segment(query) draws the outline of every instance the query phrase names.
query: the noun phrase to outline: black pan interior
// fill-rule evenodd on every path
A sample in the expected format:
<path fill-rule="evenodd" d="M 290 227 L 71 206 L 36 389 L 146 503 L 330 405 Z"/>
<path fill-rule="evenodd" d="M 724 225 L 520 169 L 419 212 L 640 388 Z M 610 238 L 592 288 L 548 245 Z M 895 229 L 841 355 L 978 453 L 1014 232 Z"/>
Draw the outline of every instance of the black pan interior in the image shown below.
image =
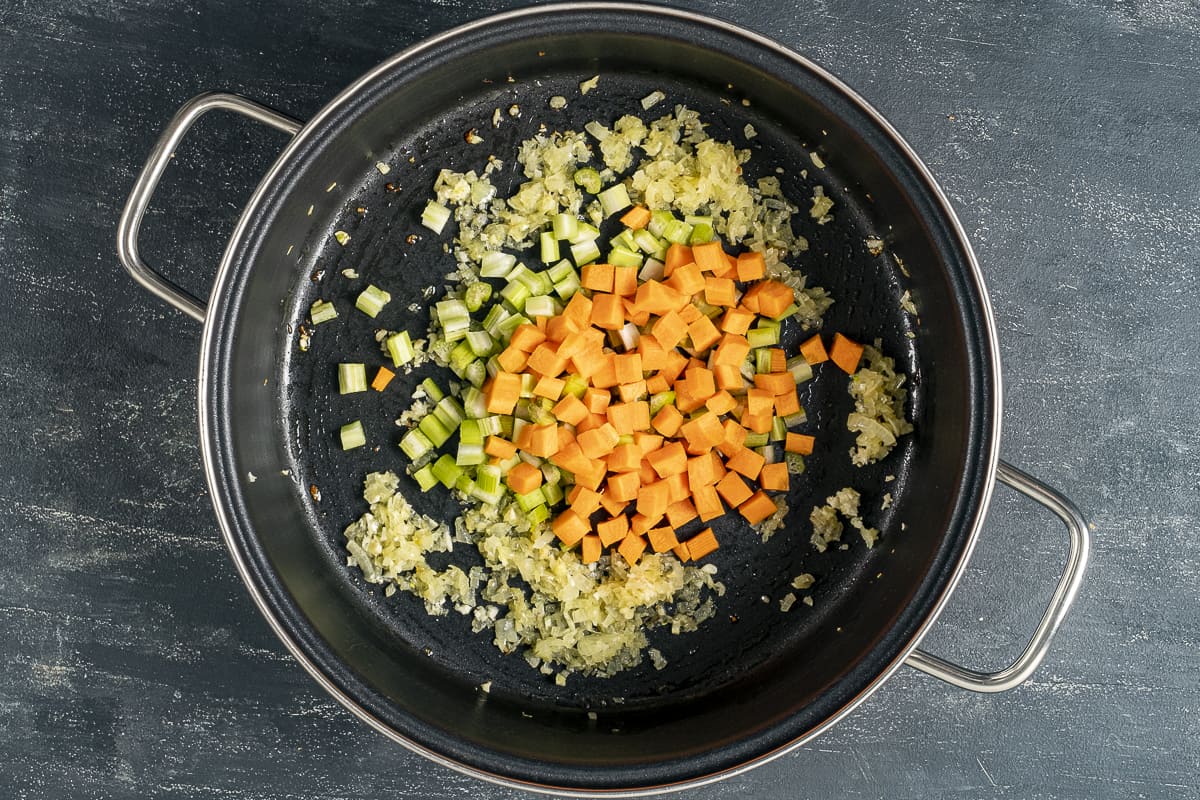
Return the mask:
<path fill-rule="evenodd" d="M 870 117 L 820 77 L 773 48 L 724 28 L 651 12 L 612 8 L 535 14 L 461 32 L 452 41 L 418 50 L 333 111 L 302 142 L 262 198 L 244 235 L 230 245 L 233 264 L 214 323 L 206 411 L 215 439 L 217 499 L 229 507 L 235 545 L 279 622 L 334 687 L 387 727 L 455 761 L 515 779 L 564 787 L 618 788 L 655 785 L 720 772 L 775 749 L 814 728 L 859 696 L 893 661 L 935 603 L 976 519 L 991 421 L 989 352 L 966 254 L 911 162 Z M 748 176 L 779 174 L 786 193 L 805 209 L 816 184 L 835 198 L 834 222 L 818 227 L 802 209 L 797 227 L 812 247 L 794 262 L 836 298 L 823 330 L 881 344 L 910 376 L 910 415 L 918 429 L 882 463 L 861 470 L 849 465 L 846 379 L 826 364 L 800 395 L 821 444 L 790 494 L 790 524 L 767 544 L 734 523 L 718 527 L 722 548 L 712 560 L 729 590 L 701 632 L 676 636 L 657 630 L 650 639 L 669 659 L 665 670 L 644 665 L 607 680 L 574 676 L 561 688 L 515 656 L 504 656 L 462 616 L 431 617 L 407 594 L 386 598 L 346 565 L 341 530 L 366 509 L 360 486 L 367 471 L 404 468 L 394 421 L 421 376 L 447 377 L 433 366 L 399 379 L 382 397 L 336 394 L 337 362 L 385 363 L 372 334 L 377 327 L 424 333 L 427 285 L 440 291 L 451 265 L 440 238 L 418 225 L 438 168 L 481 169 L 490 153 L 507 161 L 495 180 L 504 194 L 521 180 L 514 146 L 540 129 L 567 129 L 633 112 L 652 120 L 678 102 L 700 111 L 712 135 L 752 149 Z M 848 536 L 849 550 L 817 554 L 809 544 L 808 511 L 847 484 L 863 491 L 866 520 L 884 533 L 873 551 Z M 297 349 L 299 324 L 315 298 L 333 299 L 342 317 L 316 330 L 308 353 Z M 369 281 L 389 290 L 395 299 L 375 321 L 353 310 L 353 298 Z M 792 578 L 803 571 L 818 576 L 813 607 L 778 608 Z M 406 477 L 401 485 L 422 511 L 451 520 L 455 505 L 440 488 L 422 496 Z M 337 428 L 361 418 L 373 447 L 342 453 Z M 909 289 L 921 312 L 919 324 L 898 308 L 901 292 Z M 877 234 L 889 244 L 883 256 L 870 255 L 864 240 Z M 657 89 L 667 100 L 645 113 L 637 101 Z M 577 84 L 596 73 L 600 87 L 583 98 Z M 474 127 L 485 142 L 468 146 L 463 134 Z M 547 107 L 553 94 L 569 98 L 565 110 Z M 820 152 L 827 169 L 816 169 L 808 152 Z M 332 238 L 335 229 L 351 234 L 345 247 Z M 454 563 L 470 565 L 470 554 L 455 551 Z M 793 328 L 786 341 L 793 348 L 803 336 Z M 885 490 L 894 503 L 880 511 Z"/>

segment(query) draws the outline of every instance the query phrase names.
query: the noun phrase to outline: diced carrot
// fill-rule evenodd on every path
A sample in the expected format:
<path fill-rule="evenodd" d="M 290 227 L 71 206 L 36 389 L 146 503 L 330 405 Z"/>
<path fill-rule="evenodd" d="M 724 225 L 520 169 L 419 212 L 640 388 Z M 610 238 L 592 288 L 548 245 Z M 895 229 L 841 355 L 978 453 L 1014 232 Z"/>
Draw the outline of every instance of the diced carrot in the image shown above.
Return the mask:
<path fill-rule="evenodd" d="M 589 412 L 580 422 L 575 425 L 576 435 L 581 434 L 587 431 L 596 429 L 607 422 L 606 416 L 593 414 Z"/>
<path fill-rule="evenodd" d="M 657 553 L 662 553 L 675 548 L 679 546 L 679 542 L 673 529 L 669 527 L 660 527 L 648 531 L 647 534 L 651 548 Z"/>
<path fill-rule="evenodd" d="M 572 510 L 568 509 L 558 515 L 551 525 L 552 530 L 559 539 L 570 548 L 581 540 L 591 530 L 587 521 Z"/>
<path fill-rule="evenodd" d="M 561 449 L 576 442 L 575 433 L 571 426 L 567 425 L 557 425 L 558 448 Z"/>
<path fill-rule="evenodd" d="M 590 379 L 605 365 L 606 361 L 603 351 L 599 348 L 593 348 L 589 348 L 574 355 L 570 360 L 571 369 L 576 374 L 585 379 Z"/>
<path fill-rule="evenodd" d="M 802 410 L 795 387 L 791 391 L 775 396 L 774 400 L 775 412 L 778 416 L 785 417 L 798 413 Z"/>
<path fill-rule="evenodd" d="M 775 462 L 763 466 L 758 479 L 761 486 L 764 490 L 785 491 L 789 490 L 789 474 L 786 462 Z"/>
<path fill-rule="evenodd" d="M 602 462 L 585 460 L 585 466 L 583 470 L 574 473 L 574 478 L 577 484 L 598 491 L 606 476 L 606 472 Z"/>
<path fill-rule="evenodd" d="M 733 281 L 725 278 L 706 277 L 704 286 L 705 300 L 710 305 L 726 307 L 736 306 L 736 289 Z"/>
<path fill-rule="evenodd" d="M 600 368 L 593 373 L 590 378 L 593 387 L 597 389 L 610 389 L 618 384 L 615 369 L 615 363 L 613 359 L 613 354 L 607 353 L 599 356 Z"/>
<path fill-rule="evenodd" d="M 829 360 L 829 357 L 819 334 L 817 334 L 808 339 L 800 345 L 800 353 L 811 366 Z"/>
<path fill-rule="evenodd" d="M 567 394 L 553 407 L 552 412 L 559 421 L 573 425 L 578 425 L 586 416 L 589 412 L 588 408 L 577 397 Z"/>
<path fill-rule="evenodd" d="M 607 547 L 625 538 L 629 530 L 629 524 L 627 518 L 623 516 L 615 516 L 611 519 L 601 522 L 596 525 L 596 532 L 602 544 Z"/>
<path fill-rule="evenodd" d="M 554 401 L 560 398 L 565 387 L 565 381 L 556 377 L 542 376 L 535 385 L 533 390 L 533 394 Z"/>
<path fill-rule="evenodd" d="M 567 334 L 554 349 L 555 353 L 560 357 L 570 359 L 590 348 L 588 338 L 580 331 L 574 331 Z"/>
<path fill-rule="evenodd" d="M 666 359 L 666 363 L 659 373 L 670 383 L 675 382 L 682 373 L 689 363 L 688 358 L 676 350 L 671 350 L 667 351 Z"/>
<path fill-rule="evenodd" d="M 634 444 L 638 446 L 642 453 L 646 455 L 659 449 L 663 446 L 664 441 L 664 437 L 657 434 L 640 431 L 633 433 L 634 440 Z"/>
<path fill-rule="evenodd" d="M 755 285 L 761 290 L 757 294 L 760 314 L 772 318 L 779 317 L 793 303 L 795 298 L 793 289 L 785 284 L 772 280 L 767 280 Z"/>
<path fill-rule="evenodd" d="M 687 472 L 689 480 L 689 486 L 696 487 L 716 484 L 718 479 L 714 471 L 713 460 L 708 453 L 687 459 Z"/>
<path fill-rule="evenodd" d="M 620 218 L 621 224 L 628 228 L 635 230 L 643 228 L 648 224 L 651 218 L 651 213 L 649 209 L 644 206 L 639 205 L 635 205 Z"/>
<path fill-rule="evenodd" d="M 671 389 L 671 384 L 667 383 L 667 379 L 660 375 L 652 375 L 646 379 L 646 391 L 652 394 L 658 394 L 661 392 L 669 392 Z"/>
<path fill-rule="evenodd" d="M 612 472 L 635 472 L 639 470 L 642 457 L 642 450 L 634 444 L 620 444 L 606 457 L 607 469 Z"/>
<path fill-rule="evenodd" d="M 605 392 L 595 388 L 590 388 L 585 391 L 583 400 L 584 404 L 591 413 L 602 414 L 606 412 L 611 400 L 611 396 L 609 392 Z"/>
<path fill-rule="evenodd" d="M 677 346 L 688 333 L 687 323 L 674 311 L 668 311 L 653 324 L 651 332 L 665 350 L 670 350 Z"/>
<path fill-rule="evenodd" d="M 667 251 L 664 263 L 664 273 L 665 277 L 669 277 L 676 268 L 682 265 L 690 263 L 694 263 L 694 256 L 691 248 L 685 245 L 673 243 L 669 247 Z"/>
<path fill-rule="evenodd" d="M 669 505 L 669 484 L 665 481 L 659 481 L 646 486 L 642 486 L 636 497 L 636 507 L 638 512 L 644 515 L 655 523 L 664 515 Z"/>
<path fill-rule="evenodd" d="M 761 252 L 745 252 L 738 255 L 737 260 L 737 279 L 742 282 L 757 281 L 766 277 L 765 260 Z"/>
<path fill-rule="evenodd" d="M 547 341 L 554 342 L 560 342 L 571 332 L 574 325 L 569 319 L 561 315 L 548 319 L 544 333 Z"/>
<path fill-rule="evenodd" d="M 519 495 L 527 494 L 540 486 L 543 478 L 541 470 L 523 461 L 510 469 L 505 478 L 508 485 L 513 492 Z"/>
<path fill-rule="evenodd" d="M 852 374 L 857 371 L 858 365 L 865 347 L 839 333 L 835 333 L 829 355 L 831 360 L 847 374 Z"/>
<path fill-rule="evenodd" d="M 661 316 L 670 311 L 676 311 L 687 305 L 691 301 L 688 297 L 673 287 L 650 279 L 639 286 L 635 296 L 638 309 L 645 312 Z"/>
<path fill-rule="evenodd" d="M 601 506 L 601 495 L 595 491 L 584 486 L 576 485 L 567 496 L 568 503 L 573 510 L 583 518 L 587 518 Z"/>
<path fill-rule="evenodd" d="M 585 534 L 581 541 L 581 553 L 580 560 L 585 564 L 597 562 L 602 554 L 603 546 L 599 536 L 592 534 Z"/>
<path fill-rule="evenodd" d="M 727 468 L 742 475 L 751 480 L 757 479 L 765 463 L 764 457 L 754 450 L 743 447 L 732 456 L 728 458 L 725 463 Z"/>
<path fill-rule="evenodd" d="M 528 442 L 524 449 L 532 455 L 542 458 L 548 458 L 558 451 L 558 444 L 557 426 L 553 424 L 533 425 L 525 427 L 522 432 L 528 431 Z"/>
<path fill-rule="evenodd" d="M 524 368 L 529 360 L 529 354 L 522 350 L 519 350 L 510 344 L 496 357 L 496 361 L 500 367 L 505 372 L 521 372 Z"/>
<path fill-rule="evenodd" d="M 714 240 L 709 242 L 692 246 L 692 254 L 696 264 L 700 270 L 710 272 L 724 272 L 729 268 L 719 240 Z"/>
<path fill-rule="evenodd" d="M 611 404 L 608 409 L 607 414 L 609 422 L 619 435 L 631 434 L 639 430 L 643 431 L 651 429 L 651 422 L 649 412 L 649 403 L 645 401 L 634 401 L 634 402 Z"/>
<path fill-rule="evenodd" d="M 591 263 L 582 267 L 580 274 L 580 282 L 583 288 L 599 292 L 611 293 L 613 291 L 614 271 L 613 265 L 602 263 Z"/>
<path fill-rule="evenodd" d="M 632 383 L 643 380 L 643 369 L 642 356 L 637 352 L 614 355 L 614 366 L 618 383 Z"/>
<path fill-rule="evenodd" d="M 606 422 L 598 427 L 578 434 L 577 441 L 584 455 L 591 459 L 597 460 L 609 455 L 619 442 L 619 434 L 614 430 L 612 425 Z"/>
<path fill-rule="evenodd" d="M 521 379 L 519 375 L 513 373 L 500 371 L 485 386 L 484 391 L 487 411 L 491 414 L 512 414 L 517 401 L 520 397 Z"/>
<path fill-rule="evenodd" d="M 711 528 L 706 528 L 688 539 L 686 543 L 689 555 L 692 560 L 698 560 L 710 554 L 719 548 L 718 542 Z"/>
<path fill-rule="evenodd" d="M 682 444 L 676 441 L 662 447 L 646 456 L 647 461 L 651 464 L 658 476 L 663 478 L 686 471 L 688 460 Z"/>
<path fill-rule="evenodd" d="M 631 532 L 622 541 L 617 550 L 630 566 L 636 565 L 637 562 L 646 548 L 646 542 L 644 538 L 640 536 L 634 536 Z"/>
<path fill-rule="evenodd" d="M 766 493 L 760 490 L 738 506 L 738 510 L 751 525 L 756 524 L 767 518 L 777 510 L 777 505 Z"/>
<path fill-rule="evenodd" d="M 630 532 L 635 535 L 641 535 L 647 533 L 658 520 L 652 520 L 644 514 L 640 513 L 635 513 L 630 519 Z"/>
<path fill-rule="evenodd" d="M 757 433 L 770 433 L 773 421 L 773 415 L 770 411 L 760 414 L 752 414 L 748 411 L 742 415 L 740 421 L 742 425 L 752 432 Z"/>
<path fill-rule="evenodd" d="M 627 403 L 645 399 L 648 391 L 646 381 L 642 380 L 629 383 L 623 383 L 618 385 L 618 391 L 621 401 Z"/>
<path fill-rule="evenodd" d="M 702 522 L 706 522 L 721 516 L 726 512 L 715 487 L 710 485 L 697 487 L 693 489 L 692 501 Z"/>
<path fill-rule="evenodd" d="M 675 268 L 665 283 L 688 297 L 698 294 L 705 289 L 705 279 L 698 265 L 694 264 L 684 264 Z"/>
<path fill-rule="evenodd" d="M 757 415 L 765 413 L 770 413 L 773 409 L 773 402 L 774 396 L 770 390 L 756 387 L 748 390 L 746 399 L 747 405 L 746 410 L 749 415 Z"/>
<path fill-rule="evenodd" d="M 727 311 L 722 318 L 720 326 L 724 332 L 744 336 L 749 329 L 750 325 L 755 321 L 755 314 L 748 310 L 740 308 L 734 308 Z"/>
<path fill-rule="evenodd" d="M 665 364 L 666 351 L 654 336 L 650 334 L 640 336 L 637 352 L 641 357 L 642 363 L 642 371 L 647 372 L 654 372 L 662 368 Z"/>
<path fill-rule="evenodd" d="M 689 443 L 703 449 L 709 449 L 713 447 L 723 439 L 724 433 L 719 417 L 711 412 L 706 412 L 700 416 L 682 425 L 680 430 Z"/>
<path fill-rule="evenodd" d="M 615 517 L 623 514 L 626 509 L 627 501 L 620 500 L 607 492 L 605 493 L 599 495 L 601 505 L 609 515 Z"/>
<path fill-rule="evenodd" d="M 522 324 L 515 329 L 509 342 L 509 346 L 530 354 L 537 346 L 546 340 L 547 336 L 543 331 L 539 330 L 536 326 L 528 324 Z"/>
<path fill-rule="evenodd" d="M 574 330 L 581 330 L 589 325 L 592 308 L 592 300 L 580 292 L 576 292 L 567 303 L 561 316 L 574 323 Z"/>
<path fill-rule="evenodd" d="M 548 326 L 551 317 L 538 315 L 534 317 L 533 325 L 544 334 Z"/>
<path fill-rule="evenodd" d="M 672 437 L 678 432 L 684 421 L 684 417 L 674 405 L 664 405 L 652 421 L 652 427 L 665 437 Z"/>
<path fill-rule="evenodd" d="M 497 436 L 488 436 L 485 447 L 485 454 L 507 460 L 516 455 L 517 449 L 516 445 L 509 441 Z"/>
<path fill-rule="evenodd" d="M 780 373 L 787 370 L 786 361 L 786 354 L 784 350 L 780 348 L 768 348 L 770 370 L 767 371 L 774 373 Z"/>
<path fill-rule="evenodd" d="M 810 435 L 799 434 L 788 432 L 785 441 L 785 451 L 795 453 L 802 455 L 808 455 L 812 454 L 815 444 L 815 437 Z"/>
<path fill-rule="evenodd" d="M 669 524 L 676 530 L 697 517 L 697 511 L 691 500 L 686 498 L 669 505 L 666 514 Z"/>
<path fill-rule="evenodd" d="M 688 304 L 677 312 L 684 323 L 689 325 L 702 317 L 703 315 L 699 308 L 692 304 Z"/>
<path fill-rule="evenodd" d="M 786 393 L 794 390 L 795 384 L 795 378 L 788 372 L 776 373 L 755 374 L 754 381 L 756 387 L 768 390 L 773 396 Z"/>
<path fill-rule="evenodd" d="M 672 550 L 681 563 L 687 563 L 690 559 L 690 558 L 686 544 L 681 542 L 677 547 Z"/>
<path fill-rule="evenodd" d="M 694 348 L 697 352 L 703 352 L 707 350 L 720 340 L 721 334 L 709 318 L 702 316 L 688 325 L 688 333 Z"/>
<path fill-rule="evenodd" d="M 725 501 L 731 506 L 736 507 L 751 497 L 753 493 L 742 477 L 736 473 L 731 471 L 720 481 L 716 485 L 716 490 Z"/>
<path fill-rule="evenodd" d="M 527 368 L 544 376 L 556 377 L 562 373 L 566 366 L 566 359 L 558 354 L 556 346 L 548 341 L 537 346 L 529 356 Z"/>
<path fill-rule="evenodd" d="M 591 318 L 591 323 L 597 327 L 606 330 L 620 330 L 624 324 L 624 308 L 618 295 L 603 293 L 595 293 L 592 299 L 593 304 Z"/>
<path fill-rule="evenodd" d="M 677 503 L 681 500 L 685 500 L 692 496 L 692 488 L 688 484 L 687 472 L 681 472 L 677 475 L 669 475 L 662 480 L 665 481 L 670 492 L 667 496 L 667 501 L 673 503 Z"/>
<path fill-rule="evenodd" d="M 728 391 L 722 390 L 709 397 L 705 404 L 709 410 L 718 415 L 727 413 L 733 410 L 737 404 L 731 394 Z"/>
<path fill-rule="evenodd" d="M 556 454 L 549 459 L 552 464 L 576 475 L 577 481 L 580 474 L 587 474 L 593 469 L 594 459 L 589 459 L 582 451 L 580 445 L 576 442 L 561 448 Z"/>
<path fill-rule="evenodd" d="M 760 312 L 760 308 L 758 296 L 761 283 L 757 283 L 745 292 L 742 297 L 740 307 L 752 313 L 757 316 Z"/>
<path fill-rule="evenodd" d="M 613 294 L 625 298 L 634 296 L 637 289 L 637 277 L 638 271 L 635 267 L 629 266 L 616 266 L 614 270 Z"/>
<path fill-rule="evenodd" d="M 640 481 L 643 486 L 656 482 L 660 478 L 644 455 L 640 464 L 640 468 L 638 473 Z"/>
<path fill-rule="evenodd" d="M 637 496 L 641 483 L 638 473 L 623 473 L 609 476 L 606 482 L 606 493 L 616 500 L 626 502 L 633 501 Z"/>
<path fill-rule="evenodd" d="M 712 372 L 704 367 L 689 367 L 685 372 L 685 378 L 689 392 L 703 401 L 711 397 L 716 393 L 715 380 Z"/>
<path fill-rule="evenodd" d="M 741 393 L 745 388 L 745 382 L 738 366 L 715 364 L 713 369 L 718 389 Z"/>
<path fill-rule="evenodd" d="M 395 376 L 394 372 L 386 368 L 381 366 L 378 370 L 371 384 L 371 388 L 378 392 L 382 392 Z"/>

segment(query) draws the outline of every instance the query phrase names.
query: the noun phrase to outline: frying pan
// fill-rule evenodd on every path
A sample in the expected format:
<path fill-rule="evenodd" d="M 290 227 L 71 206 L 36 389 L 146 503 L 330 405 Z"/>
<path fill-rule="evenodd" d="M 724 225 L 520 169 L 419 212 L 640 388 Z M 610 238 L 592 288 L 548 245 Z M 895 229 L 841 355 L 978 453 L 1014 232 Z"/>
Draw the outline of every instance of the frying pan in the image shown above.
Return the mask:
<path fill-rule="evenodd" d="M 440 763 L 504 784 L 568 794 L 639 794 L 698 785 L 745 770 L 811 739 L 848 713 L 904 662 L 976 692 L 1017 686 L 1035 669 L 1080 585 L 1089 547 L 1087 525 L 1069 500 L 998 459 L 1001 392 L 995 328 L 980 272 L 951 206 L 911 148 L 864 100 L 819 66 L 767 39 L 718 21 L 664 8 L 616 4 L 566 4 L 505 13 L 439 35 L 390 58 L 350 86 L 305 125 L 236 95 L 204 94 L 186 104 L 167 127 L 130 196 L 119 230 L 120 259 L 144 287 L 204 324 L 199 379 L 199 420 L 206 477 L 228 549 L 254 600 L 289 650 L 325 689 L 373 728 Z M 811 248 L 791 262 L 836 298 L 824 328 L 880 345 L 909 377 L 909 415 L 916 429 L 882 462 L 860 470 L 849 464 L 845 379 L 820 371 L 800 397 L 822 442 L 787 498 L 793 510 L 784 529 L 767 543 L 730 519 L 717 531 L 723 546 L 711 560 L 728 590 L 698 633 L 649 635 L 669 661 L 661 671 L 646 663 L 610 678 L 572 677 L 560 688 L 517 655 L 505 656 L 457 614 L 431 618 L 418 600 L 401 593 L 389 598 L 347 566 L 341 530 L 366 509 L 360 487 L 367 471 L 404 468 L 394 420 L 430 368 L 405 377 L 381 396 L 337 395 L 334 365 L 345 360 L 381 364 L 375 328 L 424 333 L 428 306 L 442 290 L 452 260 L 417 220 L 439 168 L 480 169 L 490 153 L 506 161 L 494 179 L 504 195 L 522 180 L 515 147 L 540 129 L 573 129 L 631 112 L 653 120 L 678 103 L 701 112 L 711 135 L 751 149 L 747 179 L 778 174 L 786 194 L 804 204 L 817 184 L 836 200 L 832 223 L 797 222 Z M 915 649 L 956 584 L 975 543 L 996 477 L 1049 507 L 1067 524 L 1071 552 L 1046 614 L 1018 662 L 994 674 L 967 670 Z M 141 261 L 136 244 L 142 216 L 176 146 L 196 119 L 212 109 L 234 110 L 293 136 L 252 195 L 229 242 L 207 304 L 187 293 Z M 818 553 L 809 545 L 808 511 L 844 485 L 862 489 L 867 522 L 883 532 L 879 545 Z M 307 310 L 317 297 L 334 301 L 342 316 L 316 330 L 306 352 L 297 345 Z M 420 494 L 406 476 L 400 487 L 420 510 L 451 521 L 458 506 L 444 491 Z M 395 298 L 375 321 L 352 310 L 353 297 L 370 281 Z M 816 574 L 812 607 L 778 608 L 793 575 Z M 343 452 L 336 442 L 339 425 L 360 418 L 374 447 Z M 669 99 L 645 114 L 638 101 L 655 90 Z M 876 235 L 886 241 L 886 252 L 873 256 L 864 241 Z M 907 290 L 920 310 L 915 318 L 898 307 Z M 599 87 L 584 97 L 577 84 L 599 74 Z M 569 98 L 565 109 L 547 106 L 554 94 Z M 485 140 L 476 146 L 463 140 L 471 128 Z M 801 332 L 790 330 L 785 346 L 795 348 Z M 473 563 L 459 547 L 454 563 Z"/>

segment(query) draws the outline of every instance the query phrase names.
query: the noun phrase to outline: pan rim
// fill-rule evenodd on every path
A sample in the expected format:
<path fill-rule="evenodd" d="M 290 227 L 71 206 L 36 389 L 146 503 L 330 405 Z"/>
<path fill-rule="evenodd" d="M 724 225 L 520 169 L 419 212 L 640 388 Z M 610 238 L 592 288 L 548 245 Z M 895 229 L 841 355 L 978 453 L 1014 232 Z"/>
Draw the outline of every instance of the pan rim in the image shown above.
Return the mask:
<path fill-rule="evenodd" d="M 457 772 L 509 788 L 568 797 L 637 797 L 701 787 L 745 772 L 795 750 L 837 724 L 883 685 L 900 667 L 933 627 L 962 577 L 978 539 L 995 486 L 999 454 L 1003 402 L 999 348 L 993 310 L 979 264 L 965 232 L 944 191 L 913 148 L 875 107 L 827 69 L 770 38 L 717 18 L 684 10 L 635 3 L 567 2 L 523 8 L 484 17 L 429 37 L 382 61 L 346 87 L 314 115 L 288 143 L 261 180 L 242 211 L 221 260 L 205 317 L 200 351 L 198 389 L 200 443 L 206 481 L 224 541 L 240 577 L 261 614 L 292 656 L 328 694 L 368 726 L 409 750 Z M 966 278 L 978 298 L 979 321 L 986 352 L 985 378 L 991 380 L 990 430 L 982 430 L 980 489 L 960 554 L 949 564 L 937 597 L 911 637 L 862 690 L 829 716 L 791 741 L 732 767 L 670 783 L 623 789 L 584 789 L 552 785 L 499 774 L 454 760 L 405 736 L 372 713 L 332 681 L 283 624 L 258 585 L 252 569 L 236 541 L 232 504 L 226 503 L 214 433 L 219 421 L 213 418 L 208 367 L 219 345 L 216 319 L 222 308 L 216 300 L 225 296 L 235 270 L 237 251 L 265 196 L 297 152 L 323 123 L 381 76 L 429 50 L 486 26 L 570 12 L 649 14 L 721 30 L 769 50 L 819 77 L 877 125 L 909 162 L 935 204 L 966 259 Z"/>

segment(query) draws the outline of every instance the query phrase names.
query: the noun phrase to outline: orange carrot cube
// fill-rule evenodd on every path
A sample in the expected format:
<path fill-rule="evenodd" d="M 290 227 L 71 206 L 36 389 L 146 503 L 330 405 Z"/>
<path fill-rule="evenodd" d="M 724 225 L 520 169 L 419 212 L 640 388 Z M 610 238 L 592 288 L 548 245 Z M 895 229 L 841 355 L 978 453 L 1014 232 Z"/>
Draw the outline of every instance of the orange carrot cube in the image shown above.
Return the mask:
<path fill-rule="evenodd" d="M 785 451 L 795 453 L 802 455 L 808 455 L 812 454 L 815 444 L 815 436 L 799 434 L 788 432 L 785 441 Z"/>
<path fill-rule="evenodd" d="M 721 334 L 711 320 L 705 316 L 701 316 L 688 325 L 688 333 L 694 349 L 698 352 L 706 351 L 720 340 Z"/>
<path fill-rule="evenodd" d="M 790 476 L 785 462 L 775 462 L 763 466 L 759 475 L 758 479 L 762 489 L 776 491 L 787 491 L 789 488 Z"/>
<path fill-rule="evenodd" d="M 570 509 L 567 509 L 558 515 L 552 523 L 551 528 L 555 535 L 568 547 L 572 547 L 577 543 L 591 530 L 586 520 Z"/>
<path fill-rule="evenodd" d="M 852 374 L 857 371 L 859 362 L 864 350 L 864 346 L 844 336 L 840 333 L 835 333 L 829 355 L 830 359 L 847 374 Z"/>
<path fill-rule="evenodd" d="M 751 525 L 756 524 L 767 518 L 777 510 L 777 505 L 766 493 L 760 490 L 738 506 L 738 510 Z"/>
<path fill-rule="evenodd" d="M 629 524 L 627 519 L 622 515 L 597 524 L 596 531 L 601 542 L 605 547 L 609 546 L 625 538 L 629 531 Z"/>
<path fill-rule="evenodd" d="M 811 366 L 829 360 L 829 357 L 819 334 L 817 334 L 808 339 L 800 345 L 800 353 Z"/>
<path fill-rule="evenodd" d="M 585 534 L 581 541 L 581 554 L 580 559 L 585 564 L 597 562 L 602 554 L 603 546 L 599 536 L 592 534 Z"/>
<path fill-rule="evenodd" d="M 622 541 L 617 550 L 630 566 L 636 565 L 637 562 L 646 548 L 646 542 L 644 538 L 640 536 L 634 536 L 631 532 Z"/>
<path fill-rule="evenodd" d="M 612 293 L 614 286 L 614 265 L 602 263 L 591 263 L 581 268 L 580 275 L 580 282 L 583 288 L 599 292 Z"/>
<path fill-rule="evenodd" d="M 737 262 L 737 279 L 742 282 L 754 281 L 763 279 L 766 275 L 765 260 L 762 253 L 756 252 L 745 252 L 738 255 Z"/>

